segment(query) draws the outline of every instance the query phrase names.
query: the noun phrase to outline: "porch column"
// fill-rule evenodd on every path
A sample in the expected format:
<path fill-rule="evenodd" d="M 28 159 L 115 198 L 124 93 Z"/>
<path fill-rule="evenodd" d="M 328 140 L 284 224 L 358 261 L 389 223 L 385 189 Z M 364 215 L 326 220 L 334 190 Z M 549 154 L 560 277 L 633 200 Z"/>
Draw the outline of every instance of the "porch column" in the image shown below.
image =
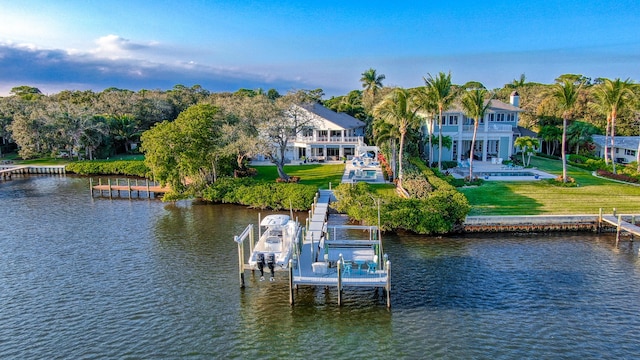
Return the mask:
<path fill-rule="evenodd" d="M 488 143 L 488 140 L 486 132 L 483 137 L 482 157 L 482 161 L 485 162 L 487 161 Z"/>

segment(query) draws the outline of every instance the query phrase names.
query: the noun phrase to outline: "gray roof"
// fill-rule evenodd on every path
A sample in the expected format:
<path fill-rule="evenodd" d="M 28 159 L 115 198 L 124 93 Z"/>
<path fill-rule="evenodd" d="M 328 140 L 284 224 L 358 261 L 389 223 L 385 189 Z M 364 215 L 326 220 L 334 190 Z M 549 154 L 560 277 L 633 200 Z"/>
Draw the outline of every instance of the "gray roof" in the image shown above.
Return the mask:
<path fill-rule="evenodd" d="M 514 133 L 519 135 L 522 136 L 528 136 L 533 138 L 537 138 L 538 136 L 539 135 L 535 132 L 529 129 L 525 128 L 521 126 L 516 126 L 518 127 L 514 128 Z"/>
<path fill-rule="evenodd" d="M 640 136 L 615 136 L 615 146 L 616 148 L 633 150 L 637 150 L 640 140 Z M 594 143 L 603 148 L 605 143 L 605 135 L 592 135 Z M 611 140 L 609 136 L 608 141 L 610 145 Z"/>
<path fill-rule="evenodd" d="M 339 113 L 331 110 L 318 103 L 314 103 L 310 104 L 303 104 L 299 106 L 312 113 L 342 128 L 347 129 L 353 129 L 365 126 L 364 122 L 353 117 L 345 113 Z"/>
<path fill-rule="evenodd" d="M 492 99 L 491 104 L 488 109 L 491 112 L 500 111 L 523 112 L 523 110 L 518 107 L 512 105 L 496 99 Z M 446 111 L 443 113 L 462 113 L 464 112 L 459 102 L 456 102 Z M 485 103 L 486 105 L 486 100 Z"/>

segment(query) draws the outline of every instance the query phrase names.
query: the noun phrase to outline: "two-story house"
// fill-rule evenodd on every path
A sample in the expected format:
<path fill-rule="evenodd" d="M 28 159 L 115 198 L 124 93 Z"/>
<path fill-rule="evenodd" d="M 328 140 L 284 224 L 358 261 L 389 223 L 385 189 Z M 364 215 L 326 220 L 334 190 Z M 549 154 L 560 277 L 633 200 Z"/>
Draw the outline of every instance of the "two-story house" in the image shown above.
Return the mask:
<path fill-rule="evenodd" d="M 499 159 L 509 159 L 514 152 L 514 139 L 522 134 L 522 128 L 518 128 L 519 115 L 522 111 L 519 107 L 519 95 L 515 90 L 510 97 L 510 103 L 506 103 L 499 100 L 493 99 L 483 119 L 480 119 L 475 143 L 474 156 L 475 160 L 486 161 L 495 161 Z M 460 162 L 469 158 L 474 128 L 474 119 L 466 117 L 460 105 L 455 105 L 443 113 L 442 128 L 442 136 L 449 136 L 452 140 L 451 149 L 442 148 L 442 160 Z M 434 143 L 434 158 L 437 162 L 438 146 L 437 139 Z M 437 138 L 439 131 L 439 125 L 436 119 L 433 133 Z M 422 133 L 429 134 L 426 125 Z"/>
<path fill-rule="evenodd" d="M 349 159 L 356 155 L 356 149 L 360 146 L 366 145 L 363 142 L 365 123 L 345 113 L 335 112 L 317 103 L 310 104 L 296 105 L 311 121 L 303 130 L 291 139 L 286 155 L 287 159 L 298 160 L 304 158 L 314 161 Z"/>
<path fill-rule="evenodd" d="M 640 152 L 640 136 L 616 136 L 614 140 L 614 148 L 611 150 L 611 137 L 606 138 L 608 147 L 608 151 L 612 154 L 612 158 L 618 163 L 627 164 L 631 162 L 639 160 Z M 605 150 L 605 135 L 593 135 L 592 138 L 595 145 L 595 152 L 598 157 L 604 158 Z"/>

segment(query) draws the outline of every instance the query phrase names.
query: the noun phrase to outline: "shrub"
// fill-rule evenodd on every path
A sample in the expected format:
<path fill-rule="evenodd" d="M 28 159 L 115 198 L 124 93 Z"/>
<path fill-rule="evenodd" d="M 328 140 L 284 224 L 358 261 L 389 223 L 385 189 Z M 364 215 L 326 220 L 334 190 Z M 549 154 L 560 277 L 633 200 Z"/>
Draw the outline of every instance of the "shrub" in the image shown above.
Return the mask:
<path fill-rule="evenodd" d="M 96 160 L 89 161 L 81 161 L 67 164 L 65 168 L 67 172 L 75 173 L 81 175 L 123 175 L 130 176 L 147 177 L 150 171 L 148 167 L 145 165 L 143 160 L 104 161 Z"/>
<path fill-rule="evenodd" d="M 307 185 L 291 183 L 279 183 L 256 181 L 249 178 L 222 178 L 215 183 L 210 185 L 203 191 L 202 198 L 208 201 L 222 203 L 233 203 L 263 209 L 267 208 L 276 210 L 291 209 L 297 211 L 309 210 L 317 191 L 317 187 L 311 185 Z"/>
<path fill-rule="evenodd" d="M 547 182 L 552 185 L 554 186 L 565 187 L 577 187 L 578 185 L 575 181 L 575 179 L 571 177 L 567 176 L 567 183 L 563 182 L 563 179 L 561 175 L 553 179 L 548 179 Z"/>
<path fill-rule="evenodd" d="M 604 177 L 620 181 L 632 183 L 636 183 L 640 182 L 640 178 L 639 180 L 638 177 L 623 173 L 619 174 L 614 174 L 611 172 L 604 170 L 597 170 L 597 174 Z"/>

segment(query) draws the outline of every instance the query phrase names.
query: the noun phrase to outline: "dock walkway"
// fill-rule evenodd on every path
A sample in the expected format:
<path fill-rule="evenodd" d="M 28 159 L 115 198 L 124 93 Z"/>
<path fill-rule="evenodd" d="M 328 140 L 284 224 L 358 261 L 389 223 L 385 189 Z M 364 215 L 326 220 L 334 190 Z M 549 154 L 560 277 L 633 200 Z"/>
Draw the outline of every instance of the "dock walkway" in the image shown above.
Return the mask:
<path fill-rule="evenodd" d="M 640 236 L 640 226 L 635 225 L 635 215 L 631 217 L 631 222 L 624 221 L 624 215 L 600 215 L 600 221 L 607 223 L 616 227 L 616 244 L 619 240 L 621 231 L 629 232 L 632 236 Z"/>
<path fill-rule="evenodd" d="M 333 198 L 333 192 L 329 190 L 320 190 L 319 195 L 313 205 L 307 223 L 307 231 L 302 243 L 297 250 L 290 267 L 290 303 L 294 304 L 294 295 L 293 290 L 301 286 L 334 286 L 338 288 L 338 303 L 342 304 L 342 291 L 344 287 L 356 287 L 385 288 L 387 295 L 387 306 L 390 307 L 390 263 L 382 253 L 382 248 L 377 227 L 373 226 L 330 225 L 328 212 L 330 202 Z M 351 229 L 369 231 L 368 239 L 338 239 L 339 235 Z"/>

